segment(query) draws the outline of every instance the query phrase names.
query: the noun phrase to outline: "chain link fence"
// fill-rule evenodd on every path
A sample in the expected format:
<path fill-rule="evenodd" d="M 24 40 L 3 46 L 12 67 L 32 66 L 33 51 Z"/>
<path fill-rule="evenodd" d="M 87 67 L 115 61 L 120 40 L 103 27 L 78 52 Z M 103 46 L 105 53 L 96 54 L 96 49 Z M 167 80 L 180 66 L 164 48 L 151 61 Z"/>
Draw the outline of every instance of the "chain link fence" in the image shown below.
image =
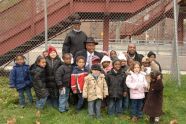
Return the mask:
<path fill-rule="evenodd" d="M 138 52 L 146 55 L 148 51 L 153 51 L 157 54 L 157 58 L 164 70 L 171 71 L 171 65 L 172 51 L 172 43 L 174 40 L 174 31 L 173 0 L 48 0 L 48 37 L 49 39 L 48 44 L 56 47 L 59 54 L 61 57 L 63 42 L 67 34 L 72 28 L 72 21 L 76 18 L 81 19 L 82 23 L 81 28 L 87 35 L 95 38 L 99 43 L 96 49 L 103 52 L 103 48 L 105 36 L 108 36 L 109 42 L 108 50 L 115 50 L 118 52 L 126 52 L 128 44 L 132 42 L 136 44 Z M 37 56 L 42 54 L 45 49 L 44 42 L 44 0 L 16 0 L 12 1 L 4 0 L 0 0 L 0 27 L 1 25 L 0 34 L 0 76 L 8 76 L 8 72 L 12 67 L 14 63 L 12 61 L 16 54 L 23 53 L 27 59 L 25 60 L 29 65 L 33 64 Z M 185 33 L 185 24 L 184 20 L 185 16 L 183 6 L 185 3 L 180 0 L 178 0 L 179 8 L 180 11 L 178 19 L 178 28 L 179 50 L 179 59 L 181 71 L 186 71 L 183 61 L 186 57 L 186 44 L 184 35 Z M 106 17 L 109 21 L 109 25 L 104 25 Z"/>

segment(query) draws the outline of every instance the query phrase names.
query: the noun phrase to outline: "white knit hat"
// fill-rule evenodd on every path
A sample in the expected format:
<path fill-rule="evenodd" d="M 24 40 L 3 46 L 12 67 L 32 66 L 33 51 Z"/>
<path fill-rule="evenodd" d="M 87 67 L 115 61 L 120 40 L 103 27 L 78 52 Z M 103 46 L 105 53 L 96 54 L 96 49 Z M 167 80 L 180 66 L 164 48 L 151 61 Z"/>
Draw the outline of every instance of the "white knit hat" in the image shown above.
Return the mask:
<path fill-rule="evenodd" d="M 102 64 L 104 62 L 107 61 L 111 62 L 111 58 L 110 57 L 105 55 L 105 57 L 104 55 L 101 61 Z"/>
<path fill-rule="evenodd" d="M 125 55 L 121 52 L 120 52 L 118 56 L 119 61 L 120 60 L 124 60 L 127 61 L 127 59 Z"/>

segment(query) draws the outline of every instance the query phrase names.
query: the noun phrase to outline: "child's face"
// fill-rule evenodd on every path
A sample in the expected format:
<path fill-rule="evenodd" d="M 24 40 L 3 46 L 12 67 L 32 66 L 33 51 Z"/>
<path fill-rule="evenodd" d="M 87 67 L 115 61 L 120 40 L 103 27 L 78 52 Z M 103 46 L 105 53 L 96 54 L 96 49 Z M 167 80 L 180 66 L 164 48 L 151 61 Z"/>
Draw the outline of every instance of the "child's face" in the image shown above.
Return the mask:
<path fill-rule="evenodd" d="M 134 73 L 139 73 L 141 68 L 140 65 L 136 64 L 134 66 Z"/>
<path fill-rule="evenodd" d="M 127 65 L 127 61 L 123 60 L 121 60 L 121 66 L 126 66 Z"/>
<path fill-rule="evenodd" d="M 46 52 L 43 52 L 43 57 L 47 57 L 48 56 L 48 52 L 44 51 Z"/>
<path fill-rule="evenodd" d="M 154 55 L 151 55 L 149 58 L 150 62 L 154 61 L 156 59 Z"/>
<path fill-rule="evenodd" d="M 128 62 L 128 66 L 131 66 L 134 62 L 134 60 L 133 59 L 129 59 Z"/>
<path fill-rule="evenodd" d="M 117 56 L 117 55 L 115 51 L 111 51 L 110 53 L 110 57 L 113 58 Z"/>
<path fill-rule="evenodd" d="M 85 64 L 85 63 L 84 59 L 79 59 L 76 64 L 77 64 L 77 65 L 80 69 L 84 68 Z"/>
<path fill-rule="evenodd" d="M 149 67 L 150 65 L 150 61 L 144 61 L 146 62 L 142 62 L 143 66 L 145 67 Z"/>
<path fill-rule="evenodd" d="M 22 56 L 18 56 L 15 61 L 16 64 L 23 65 L 25 62 L 23 57 Z"/>
<path fill-rule="evenodd" d="M 109 66 L 110 65 L 110 61 L 104 61 L 102 64 L 103 68 L 105 68 Z"/>
<path fill-rule="evenodd" d="M 46 60 L 45 59 L 41 59 L 39 63 L 38 64 L 40 67 L 45 68 L 46 64 Z"/>
<path fill-rule="evenodd" d="M 65 55 L 63 58 L 65 64 L 71 64 L 71 56 L 69 55 Z"/>
<path fill-rule="evenodd" d="M 116 71 L 120 70 L 121 66 L 121 62 L 120 61 L 116 61 L 113 66 L 113 67 Z"/>
<path fill-rule="evenodd" d="M 51 59 L 55 59 L 57 55 L 58 54 L 54 51 L 52 51 L 49 55 Z"/>
<path fill-rule="evenodd" d="M 92 70 L 92 74 L 95 76 L 99 76 L 101 72 L 97 70 Z"/>

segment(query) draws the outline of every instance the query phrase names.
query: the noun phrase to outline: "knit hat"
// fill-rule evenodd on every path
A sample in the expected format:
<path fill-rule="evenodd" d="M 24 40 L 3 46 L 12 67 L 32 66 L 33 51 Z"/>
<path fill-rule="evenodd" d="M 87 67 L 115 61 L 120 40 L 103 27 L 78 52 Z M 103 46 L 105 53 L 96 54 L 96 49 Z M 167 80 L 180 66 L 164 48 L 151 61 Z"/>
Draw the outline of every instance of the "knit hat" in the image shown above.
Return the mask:
<path fill-rule="evenodd" d="M 125 55 L 121 52 L 120 54 L 119 52 L 118 58 L 119 60 L 123 60 L 127 61 L 127 59 Z"/>
<path fill-rule="evenodd" d="M 147 55 L 147 57 L 149 57 L 153 55 L 154 55 L 156 59 L 156 55 L 153 51 L 149 51 Z"/>
<path fill-rule="evenodd" d="M 100 59 L 97 55 L 93 55 L 92 58 L 92 62 L 98 60 L 96 61 L 100 61 Z"/>
<path fill-rule="evenodd" d="M 101 66 L 97 64 L 91 66 L 91 70 L 96 70 L 101 71 Z"/>
<path fill-rule="evenodd" d="M 106 61 L 112 62 L 111 61 L 110 57 L 105 55 L 102 59 L 101 62 L 102 63 Z"/>
<path fill-rule="evenodd" d="M 49 46 L 48 49 L 48 55 L 53 51 L 55 51 L 57 55 L 57 52 L 57 51 L 55 47 L 51 46 Z"/>

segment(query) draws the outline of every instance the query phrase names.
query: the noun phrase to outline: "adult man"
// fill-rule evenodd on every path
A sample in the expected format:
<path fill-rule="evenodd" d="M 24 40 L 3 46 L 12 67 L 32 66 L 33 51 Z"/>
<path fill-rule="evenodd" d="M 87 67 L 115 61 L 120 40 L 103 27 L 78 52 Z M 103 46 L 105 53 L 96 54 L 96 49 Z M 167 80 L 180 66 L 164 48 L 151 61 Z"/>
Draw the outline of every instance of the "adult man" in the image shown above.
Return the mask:
<path fill-rule="evenodd" d="M 99 52 L 95 51 L 95 46 L 99 43 L 95 41 L 93 37 L 89 37 L 89 39 L 88 37 L 85 43 L 84 41 L 85 49 L 85 50 L 80 51 L 75 54 L 75 61 L 77 57 L 80 56 L 84 56 L 86 60 L 86 67 L 88 67 L 90 69 L 92 65 L 92 60 L 93 56 L 97 56 L 101 59 L 100 60 L 103 58 L 103 54 Z"/>
<path fill-rule="evenodd" d="M 144 56 L 141 54 L 137 53 L 136 49 L 136 45 L 132 43 L 131 42 L 128 46 L 127 54 L 127 58 L 131 58 L 135 61 L 137 61 L 141 63 L 141 61 Z"/>
<path fill-rule="evenodd" d="M 76 52 L 80 51 L 81 50 L 85 49 L 84 44 L 84 43 L 87 39 L 87 36 L 83 31 L 82 32 L 80 28 L 81 24 L 80 20 L 75 20 L 72 22 L 73 26 L 73 30 L 68 33 L 65 39 L 63 46 L 62 52 L 63 54 L 66 53 L 70 53 L 74 56 Z"/>

